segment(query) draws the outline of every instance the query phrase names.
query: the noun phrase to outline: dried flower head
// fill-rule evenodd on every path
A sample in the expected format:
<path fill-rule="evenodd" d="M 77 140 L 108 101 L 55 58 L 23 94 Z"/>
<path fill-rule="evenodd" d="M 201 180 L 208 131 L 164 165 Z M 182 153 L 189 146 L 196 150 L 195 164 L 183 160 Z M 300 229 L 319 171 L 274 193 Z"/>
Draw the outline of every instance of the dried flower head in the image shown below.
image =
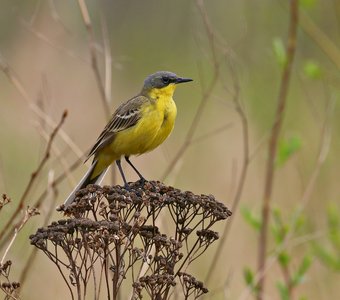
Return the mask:
<path fill-rule="evenodd" d="M 120 288 L 129 282 L 125 278 L 132 278 L 133 299 L 141 299 L 145 294 L 154 299 L 167 299 L 177 283 L 181 284 L 184 292 L 192 293 L 198 297 L 207 291 L 203 284 L 190 275 L 182 272 L 208 248 L 218 237 L 218 233 L 210 229 L 215 223 L 231 216 L 231 212 L 211 195 L 196 195 L 189 191 L 184 192 L 159 182 L 152 181 L 141 184 L 141 182 L 131 183 L 128 190 L 119 186 L 105 186 L 91 185 L 79 191 L 74 202 L 68 208 L 61 205 L 58 210 L 71 217 L 57 221 L 45 228 L 40 228 L 35 234 L 30 236 L 31 243 L 44 252 L 58 267 L 72 294 L 86 293 L 91 283 L 95 285 L 94 290 L 99 293 L 100 285 L 115 299 Z M 160 225 L 162 220 L 167 222 L 167 231 Z"/>
<path fill-rule="evenodd" d="M 1 264 L 0 265 L 0 288 L 6 295 L 4 299 L 17 299 L 19 294 L 20 283 L 19 282 L 11 281 L 9 278 L 10 273 L 12 264 L 12 261 L 8 260 Z"/>
<path fill-rule="evenodd" d="M 0 199 L 0 212 L 3 207 L 11 202 L 11 198 L 6 195 L 7 194 L 2 194 L 2 197 Z"/>

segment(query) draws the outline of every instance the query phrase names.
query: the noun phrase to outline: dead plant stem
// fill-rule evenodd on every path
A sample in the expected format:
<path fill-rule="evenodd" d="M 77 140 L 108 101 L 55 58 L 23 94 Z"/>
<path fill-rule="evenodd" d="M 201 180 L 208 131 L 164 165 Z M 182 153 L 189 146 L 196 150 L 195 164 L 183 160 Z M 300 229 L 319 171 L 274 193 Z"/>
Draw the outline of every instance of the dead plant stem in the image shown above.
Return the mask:
<path fill-rule="evenodd" d="M 3 238 L 7 231 L 11 228 L 13 228 L 12 224 L 13 224 L 15 219 L 23 208 L 27 197 L 33 186 L 37 177 L 39 176 L 43 168 L 50 156 L 51 149 L 53 141 L 57 134 L 57 133 L 63 124 L 67 116 L 67 111 L 64 111 L 63 115 L 62 115 L 61 119 L 51 134 L 46 148 L 45 153 L 37 168 L 31 175 L 30 179 L 22 196 L 15 210 L 7 222 L 4 226 L 2 231 L 0 233 L 0 250 L 3 246 L 5 242 L 6 243 L 8 239 L 7 238 Z"/>
<path fill-rule="evenodd" d="M 98 64 L 96 53 L 96 47 L 94 33 L 92 24 L 91 20 L 85 0 L 78 0 L 78 4 L 80 9 L 84 24 L 88 34 L 89 43 L 89 47 L 91 58 L 91 63 L 95 76 L 103 106 L 106 117 L 108 120 L 110 117 L 110 111 L 109 102 L 106 94 L 104 85 L 102 81 Z"/>

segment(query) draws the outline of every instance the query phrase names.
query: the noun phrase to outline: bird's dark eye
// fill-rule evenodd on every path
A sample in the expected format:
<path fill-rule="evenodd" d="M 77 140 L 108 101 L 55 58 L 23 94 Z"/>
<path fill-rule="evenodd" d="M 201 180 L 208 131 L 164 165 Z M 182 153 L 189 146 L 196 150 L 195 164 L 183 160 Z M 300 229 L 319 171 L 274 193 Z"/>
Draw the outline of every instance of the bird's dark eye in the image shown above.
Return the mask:
<path fill-rule="evenodd" d="M 170 82 L 170 78 L 166 76 L 163 76 L 162 78 L 162 82 L 165 84 L 169 84 Z"/>

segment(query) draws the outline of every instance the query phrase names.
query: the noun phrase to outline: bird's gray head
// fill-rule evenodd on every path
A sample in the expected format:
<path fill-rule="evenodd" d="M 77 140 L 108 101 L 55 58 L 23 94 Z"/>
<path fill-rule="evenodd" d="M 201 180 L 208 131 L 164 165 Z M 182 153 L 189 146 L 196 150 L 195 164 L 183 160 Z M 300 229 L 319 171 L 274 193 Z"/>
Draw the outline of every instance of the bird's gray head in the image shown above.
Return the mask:
<path fill-rule="evenodd" d="M 155 88 L 157 89 L 161 89 L 170 85 L 171 84 L 176 84 L 188 82 L 192 81 L 192 79 L 186 78 L 182 78 L 178 76 L 174 73 L 166 71 L 160 71 L 150 75 L 145 79 L 144 84 L 143 90 L 150 90 Z"/>

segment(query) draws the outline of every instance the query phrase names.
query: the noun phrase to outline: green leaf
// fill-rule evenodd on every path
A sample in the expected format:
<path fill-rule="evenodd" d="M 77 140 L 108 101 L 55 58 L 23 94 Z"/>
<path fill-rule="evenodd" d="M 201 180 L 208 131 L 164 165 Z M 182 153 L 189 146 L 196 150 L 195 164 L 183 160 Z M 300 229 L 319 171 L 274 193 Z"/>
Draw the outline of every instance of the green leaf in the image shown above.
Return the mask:
<path fill-rule="evenodd" d="M 300 3 L 301 7 L 306 9 L 315 7 L 316 3 L 316 0 L 300 0 L 299 5 Z"/>
<path fill-rule="evenodd" d="M 280 208 L 276 207 L 273 207 L 272 212 L 274 218 L 276 222 L 276 223 L 281 224 L 282 224 L 282 216 Z"/>
<path fill-rule="evenodd" d="M 327 212 L 327 216 L 329 232 L 329 237 L 331 242 L 334 247 L 339 253 L 340 251 L 340 212 L 336 205 L 332 204 L 328 207 Z"/>
<path fill-rule="evenodd" d="M 257 295 L 259 290 L 258 289 L 257 285 L 256 285 L 254 280 L 255 276 L 253 271 L 248 267 L 245 267 L 243 271 L 243 276 L 246 283 L 249 288 L 250 286 L 252 293 L 253 291 L 254 295 Z"/>
<path fill-rule="evenodd" d="M 291 261 L 291 257 L 290 256 L 286 251 L 281 251 L 283 252 L 280 252 L 278 256 L 278 260 L 281 266 L 286 267 L 287 267 L 290 261 Z"/>
<path fill-rule="evenodd" d="M 276 208 L 273 208 L 272 212 L 273 214 L 273 221 L 271 225 L 271 227 L 272 233 L 275 239 L 276 244 L 280 245 L 284 240 L 286 236 L 289 231 L 289 224 L 284 224 L 282 218 L 280 209 Z"/>
<path fill-rule="evenodd" d="M 304 226 L 306 223 L 306 216 L 303 214 L 298 214 L 300 215 L 296 217 L 294 216 L 293 215 L 294 221 L 293 219 L 294 223 L 292 226 L 293 226 L 295 232 L 299 232 Z"/>
<path fill-rule="evenodd" d="M 274 226 L 272 225 L 271 227 L 272 233 L 275 239 L 276 244 L 278 245 L 282 244 L 285 240 L 285 238 L 287 234 L 289 231 L 289 226 L 286 224 L 284 224 L 280 226 L 282 227 Z"/>
<path fill-rule="evenodd" d="M 340 271 L 340 258 L 332 255 L 325 247 L 322 247 L 318 244 L 313 244 L 313 249 L 314 247 L 315 254 L 320 260 L 323 264 L 332 269 L 336 271 Z"/>
<path fill-rule="evenodd" d="M 279 291 L 281 300 L 288 300 L 290 299 L 288 287 L 283 283 L 281 282 L 277 282 L 277 287 Z"/>
<path fill-rule="evenodd" d="M 319 79 L 323 76 L 322 75 L 321 69 L 318 63 L 314 61 L 310 60 L 305 63 L 303 68 L 304 72 L 304 73 L 308 78 L 313 79 Z"/>
<path fill-rule="evenodd" d="M 276 167 L 280 167 L 285 164 L 287 160 L 301 148 L 302 144 L 300 137 L 295 136 L 289 137 L 291 138 L 281 140 L 279 143 L 278 147 L 278 151 L 276 159 Z"/>
<path fill-rule="evenodd" d="M 285 47 L 283 42 L 282 39 L 278 38 L 274 38 L 273 41 L 272 45 L 274 54 L 276 58 L 276 60 L 279 66 L 282 68 L 284 67 L 287 61 L 287 57 Z"/>
<path fill-rule="evenodd" d="M 247 285 L 253 287 L 254 285 L 254 274 L 252 270 L 248 267 L 245 267 L 243 271 L 243 276 L 245 281 Z"/>
<path fill-rule="evenodd" d="M 327 209 L 328 225 L 330 228 L 334 228 L 339 229 L 340 227 L 340 219 L 339 221 L 340 216 L 340 212 L 337 206 L 333 203 L 329 205 Z"/>
<path fill-rule="evenodd" d="M 312 263 L 312 260 L 310 256 L 306 255 L 303 259 L 298 269 L 293 276 L 292 281 L 293 286 L 295 286 L 303 282 L 304 278 L 306 273 L 310 267 Z"/>
<path fill-rule="evenodd" d="M 242 207 L 241 209 L 241 213 L 246 222 L 250 225 L 257 231 L 259 231 L 262 225 L 261 219 L 257 216 L 256 216 L 250 211 L 251 210 L 245 207 Z"/>

